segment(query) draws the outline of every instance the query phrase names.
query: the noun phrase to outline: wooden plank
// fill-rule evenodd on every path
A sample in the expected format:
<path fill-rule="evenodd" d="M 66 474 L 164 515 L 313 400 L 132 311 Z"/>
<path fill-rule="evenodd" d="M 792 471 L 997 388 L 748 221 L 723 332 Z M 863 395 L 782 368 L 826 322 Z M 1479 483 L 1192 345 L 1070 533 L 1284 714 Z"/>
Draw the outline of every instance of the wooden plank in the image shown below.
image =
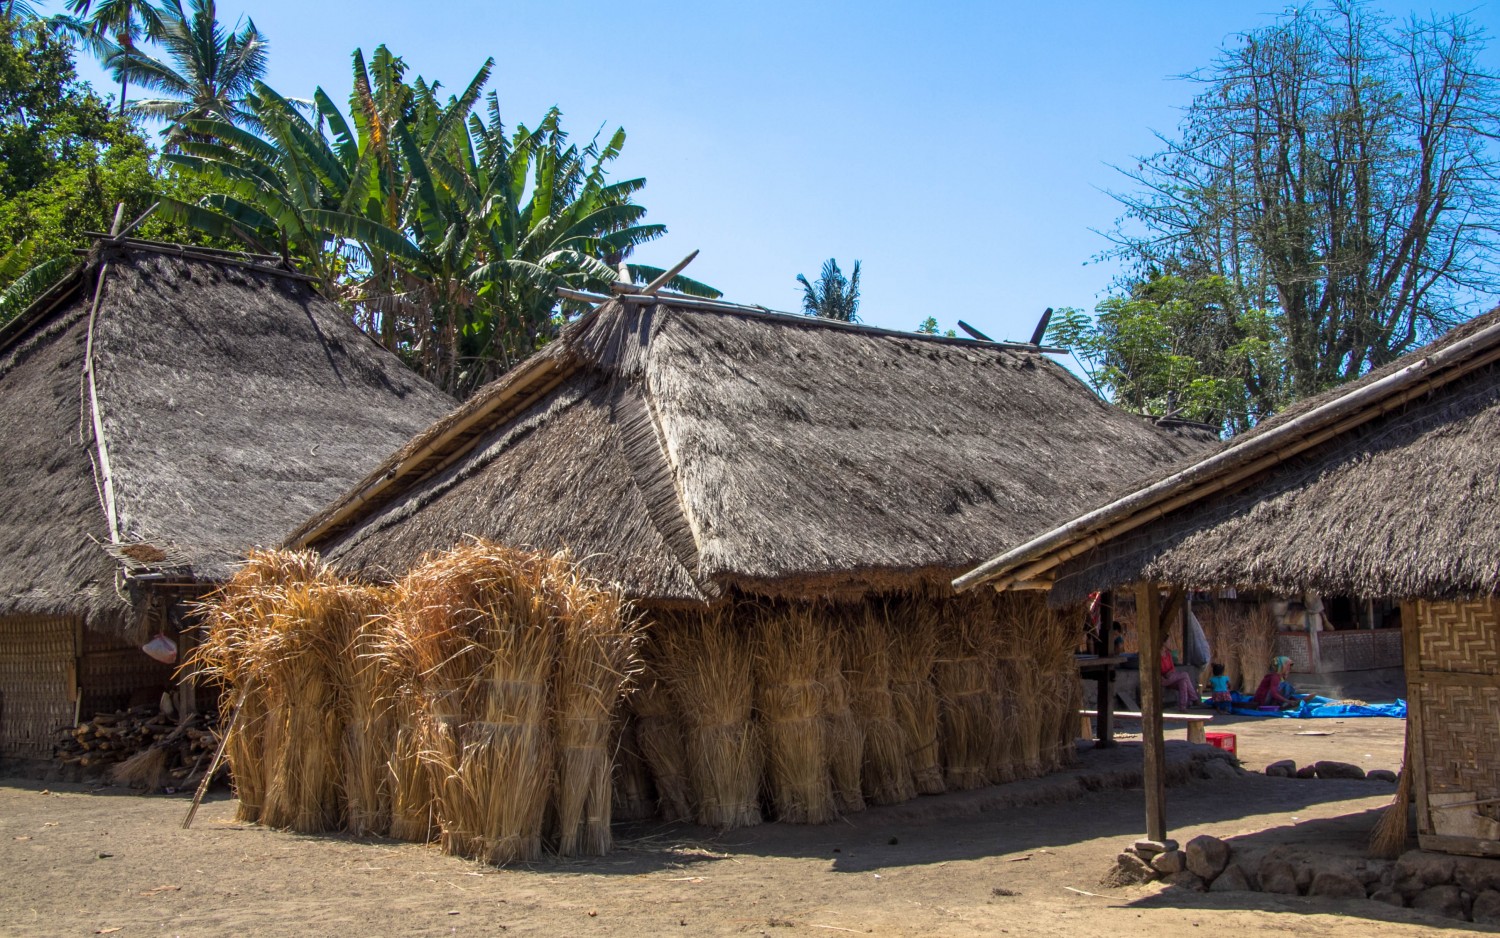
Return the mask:
<path fill-rule="evenodd" d="M 1157 585 L 1152 582 L 1136 583 L 1136 618 L 1139 645 L 1140 681 L 1144 760 L 1143 783 L 1146 805 L 1147 839 L 1161 841 L 1167 840 L 1165 793 L 1165 745 L 1162 716 L 1162 688 L 1159 661 L 1162 639 L 1162 609 Z"/>
<path fill-rule="evenodd" d="M 1401 605 L 1401 614 L 1404 663 L 1408 686 L 1407 691 L 1408 709 L 1406 735 L 1405 771 L 1411 773 L 1417 812 L 1419 843 L 1422 836 L 1430 836 L 1433 829 L 1427 790 L 1427 781 L 1425 765 L 1425 740 L 1422 731 L 1422 711 L 1424 707 L 1424 691 L 1415 677 L 1422 673 L 1420 654 L 1420 630 L 1422 626 L 1419 603 L 1405 600 Z"/>
<path fill-rule="evenodd" d="M 1418 839 L 1420 849 L 1438 851 L 1444 853 L 1483 857 L 1500 857 L 1500 842 L 1475 838 L 1433 834 L 1419 832 Z"/>
<path fill-rule="evenodd" d="M 1114 600 L 1112 591 L 1104 591 L 1100 598 L 1100 616 L 1098 640 L 1098 654 L 1113 662 L 1104 668 L 1097 681 L 1097 704 L 1100 714 L 1097 724 L 1097 735 L 1096 744 L 1098 748 L 1108 748 L 1114 746 L 1114 707 L 1115 685 L 1114 650 L 1112 646 L 1114 619 Z"/>
<path fill-rule="evenodd" d="M 1407 670 L 1408 685 L 1423 683 L 1439 685 L 1485 688 L 1500 688 L 1500 674 L 1423 670 Z"/>

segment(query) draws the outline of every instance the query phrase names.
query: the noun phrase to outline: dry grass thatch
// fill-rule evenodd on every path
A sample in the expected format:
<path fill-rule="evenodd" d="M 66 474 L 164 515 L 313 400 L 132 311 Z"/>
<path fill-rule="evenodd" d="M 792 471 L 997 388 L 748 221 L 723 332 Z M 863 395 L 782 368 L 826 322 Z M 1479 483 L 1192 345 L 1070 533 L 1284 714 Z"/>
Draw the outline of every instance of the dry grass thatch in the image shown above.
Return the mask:
<path fill-rule="evenodd" d="M 1253 693 L 1260 680 L 1266 673 L 1274 653 L 1277 628 L 1269 609 L 1262 603 L 1248 603 L 1230 600 L 1196 604 L 1194 610 L 1209 637 L 1213 661 L 1224 664 L 1232 688 L 1244 693 Z"/>
<path fill-rule="evenodd" d="M 648 664 L 652 661 L 660 661 L 659 655 L 648 651 L 646 655 L 648 666 L 629 702 L 634 718 L 635 735 L 643 760 L 650 771 L 656 789 L 660 816 L 667 821 L 687 820 L 695 814 L 691 797 L 683 722 L 668 686 Z"/>
<path fill-rule="evenodd" d="M 894 804 L 913 799 L 917 793 L 908 753 L 907 736 L 897 716 L 896 703 L 892 688 L 892 653 L 894 641 L 887 603 L 872 600 L 861 607 L 862 621 L 852 622 L 845 636 L 846 666 L 852 709 L 859 722 L 864 744 L 862 767 L 863 791 L 868 800 L 876 804 Z"/>
<path fill-rule="evenodd" d="M 916 791 L 921 794 L 942 794 L 945 790 L 939 746 L 939 713 L 937 693 L 933 683 L 933 674 L 938 655 L 939 633 L 939 613 L 932 603 L 908 599 L 895 605 L 890 616 L 894 638 L 892 649 L 891 688 L 897 720 L 904 736 L 908 764 Z"/>
<path fill-rule="evenodd" d="M 437 836 L 445 852 L 502 863 L 539 857 L 549 817 L 555 819 L 552 841 L 562 853 L 601 853 L 609 848 L 613 732 L 620 700 L 637 664 L 635 633 L 618 594 L 594 587 L 564 557 L 539 555 L 476 542 L 431 557 L 389 591 L 349 584 L 308 554 L 256 554 L 209 608 L 210 635 L 199 654 L 205 673 L 232 686 L 246 709 L 229 743 L 230 764 L 243 797 L 253 799 L 245 815 L 268 825 L 310 832 L 339 828 L 420 841 Z"/>
<path fill-rule="evenodd" d="M 1060 568 L 1053 600 L 1075 602 L 1090 590 L 1145 580 L 1196 586 L 1262 590 L 1287 596 L 1311 590 L 1320 594 L 1444 599 L 1459 595 L 1495 595 L 1500 590 L 1500 475 L 1494 471 L 1493 442 L 1500 434 L 1500 364 L 1486 361 L 1480 350 L 1450 369 L 1419 367 L 1386 387 L 1389 394 L 1421 393 L 1393 408 L 1389 396 L 1359 401 L 1350 397 L 1451 345 L 1500 323 L 1500 308 L 1457 327 L 1439 339 L 1349 383 L 1300 402 L 1204 454 L 1160 475 L 1156 482 L 1207 457 L 1225 454 L 1221 470 L 1184 471 L 1181 484 L 1160 489 L 1163 501 L 1205 486 L 1187 505 L 1083 553 Z M 1328 420 L 1365 419 L 1314 448 L 1283 459 L 1248 482 L 1223 490 L 1213 484 L 1219 472 L 1232 472 L 1232 455 L 1316 408 L 1342 400 L 1355 402 L 1326 412 Z M 1104 516 L 1120 517 L 1141 507 L 1117 502 L 1103 509 Z"/>
<path fill-rule="evenodd" d="M 668 685 L 684 722 L 688 771 L 695 800 L 695 818 L 702 824 L 726 830 L 760 823 L 759 787 L 763 755 L 753 715 L 755 685 L 748 637 L 740 633 L 730 610 L 715 609 L 704 612 L 664 615 L 657 621 L 662 659 L 656 663 Z"/>
<path fill-rule="evenodd" d="M 829 629 L 822 681 L 825 691 L 825 710 L 824 714 L 825 744 L 834 804 L 838 813 L 845 814 L 864 810 L 866 804 L 862 788 L 862 771 L 865 742 L 864 724 L 853 712 L 848 675 L 848 634 L 836 628 Z"/>
<path fill-rule="evenodd" d="M 637 740 L 635 717 L 627 712 L 617 721 L 611 749 L 614 754 L 613 819 L 621 821 L 635 821 L 655 818 L 657 814 L 654 788 L 649 770 Z"/>
<path fill-rule="evenodd" d="M 344 310 L 299 279 L 134 244 L 95 248 L 50 309 L 35 308 L 0 329 L 0 517 L 0 547 L 8 561 L 0 572 L 0 613 L 83 614 L 92 627 L 135 621 L 135 612 L 114 586 L 119 565 L 97 546 L 112 539 L 101 504 L 101 490 L 117 502 L 121 542 L 150 542 L 135 560 L 207 581 L 226 581 L 250 546 L 273 543 L 373 468 L 375 461 L 451 408 L 454 402 L 360 332 Z M 93 427 L 95 398 L 80 392 L 79 375 L 91 369 L 109 457 L 109 476 L 96 478 L 89 447 L 78 446 L 80 427 Z M 96 311 L 94 283 L 101 275 L 104 283 Z"/>
<path fill-rule="evenodd" d="M 825 720 L 826 692 L 824 681 L 828 667 L 828 636 L 820 611 L 806 604 L 777 605 L 757 609 L 753 647 L 758 725 L 766 756 L 767 785 L 778 820 L 795 823 L 824 823 L 834 815 Z"/>
<path fill-rule="evenodd" d="M 605 304 L 371 474 L 365 483 L 294 536 L 324 550 L 342 569 L 403 571 L 429 550 L 470 532 L 508 543 L 576 549 L 593 574 L 642 601 L 717 602 L 731 591 L 795 601 L 834 591 L 945 590 L 951 578 L 1076 506 L 1080 492 L 1099 491 L 1173 463 L 1203 444 L 1108 406 L 1060 365 L 1033 351 L 979 342 L 891 333 L 804 317 L 623 302 Z M 471 419 L 481 440 L 448 430 Z M 410 458 L 430 445 L 432 459 Z"/>
<path fill-rule="evenodd" d="M 953 790 L 968 790 L 988 785 L 992 742 L 999 730 L 993 692 L 997 663 L 992 594 L 986 591 L 945 601 L 940 608 L 940 646 L 933 677 L 940 704 L 941 748 L 945 786 Z"/>

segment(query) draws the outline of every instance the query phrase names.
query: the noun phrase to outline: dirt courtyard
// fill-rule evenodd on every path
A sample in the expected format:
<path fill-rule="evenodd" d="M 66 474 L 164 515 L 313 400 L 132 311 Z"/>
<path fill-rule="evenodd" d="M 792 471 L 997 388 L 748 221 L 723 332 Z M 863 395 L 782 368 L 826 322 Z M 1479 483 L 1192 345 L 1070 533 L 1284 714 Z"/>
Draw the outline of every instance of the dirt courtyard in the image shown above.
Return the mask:
<path fill-rule="evenodd" d="M 854 815 L 845 821 L 814 828 L 773 824 L 721 834 L 685 825 L 621 825 L 617 850 L 606 858 L 499 870 L 444 856 L 429 846 L 277 833 L 233 822 L 234 802 L 222 793 L 204 805 L 192 830 L 180 830 L 187 799 L 8 780 L 0 788 L 0 935 L 657 935 L 1094 935 L 1276 933 L 1331 936 L 1408 935 L 1458 923 L 1371 902 L 1232 893 L 1197 894 L 1151 887 L 1108 889 L 1098 883 L 1116 853 L 1141 833 L 1143 805 L 1140 789 L 1096 791 L 1067 802 L 954 814 L 940 797 Z M 1317 843 L 1331 852 L 1357 852 L 1394 787 L 1384 782 L 1276 779 L 1251 774 L 1240 778 L 1196 781 L 1168 790 L 1169 822 L 1179 841 L 1201 832 L 1259 842 Z M 1397 768 L 1403 724 L 1395 719 L 1344 721 L 1263 720 L 1234 726 L 1245 763 L 1336 758 L 1375 768 Z"/>

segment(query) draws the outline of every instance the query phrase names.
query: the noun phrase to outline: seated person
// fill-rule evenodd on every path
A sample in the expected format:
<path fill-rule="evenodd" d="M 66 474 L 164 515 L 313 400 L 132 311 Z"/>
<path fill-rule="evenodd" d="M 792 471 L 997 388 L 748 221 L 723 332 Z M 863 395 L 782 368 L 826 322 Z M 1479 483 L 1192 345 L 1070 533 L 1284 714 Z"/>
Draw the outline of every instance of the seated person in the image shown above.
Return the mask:
<path fill-rule="evenodd" d="M 1186 711 L 1201 702 L 1193 678 L 1185 671 L 1177 667 L 1172 652 L 1164 646 L 1162 650 L 1160 662 L 1163 692 L 1174 689 L 1177 694 L 1177 705 L 1179 710 Z"/>
<path fill-rule="evenodd" d="M 1275 706 L 1284 709 L 1288 709 L 1298 706 L 1305 699 L 1310 699 L 1311 695 L 1298 695 L 1295 688 L 1285 679 L 1291 667 L 1291 659 L 1286 656 L 1278 656 L 1273 659 L 1270 672 L 1262 679 L 1251 701 L 1251 707 L 1262 708 Z"/>

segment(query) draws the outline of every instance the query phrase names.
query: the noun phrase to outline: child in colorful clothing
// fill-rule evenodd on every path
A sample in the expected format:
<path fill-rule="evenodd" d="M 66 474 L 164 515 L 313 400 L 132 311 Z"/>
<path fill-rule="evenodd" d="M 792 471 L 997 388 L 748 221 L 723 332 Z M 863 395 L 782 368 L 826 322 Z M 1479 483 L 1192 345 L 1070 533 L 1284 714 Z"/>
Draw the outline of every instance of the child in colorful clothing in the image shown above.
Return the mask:
<path fill-rule="evenodd" d="M 1230 688 L 1230 680 L 1225 673 L 1225 664 L 1214 662 L 1212 666 L 1212 675 L 1209 680 L 1213 706 L 1223 712 L 1232 712 L 1233 700 Z"/>

